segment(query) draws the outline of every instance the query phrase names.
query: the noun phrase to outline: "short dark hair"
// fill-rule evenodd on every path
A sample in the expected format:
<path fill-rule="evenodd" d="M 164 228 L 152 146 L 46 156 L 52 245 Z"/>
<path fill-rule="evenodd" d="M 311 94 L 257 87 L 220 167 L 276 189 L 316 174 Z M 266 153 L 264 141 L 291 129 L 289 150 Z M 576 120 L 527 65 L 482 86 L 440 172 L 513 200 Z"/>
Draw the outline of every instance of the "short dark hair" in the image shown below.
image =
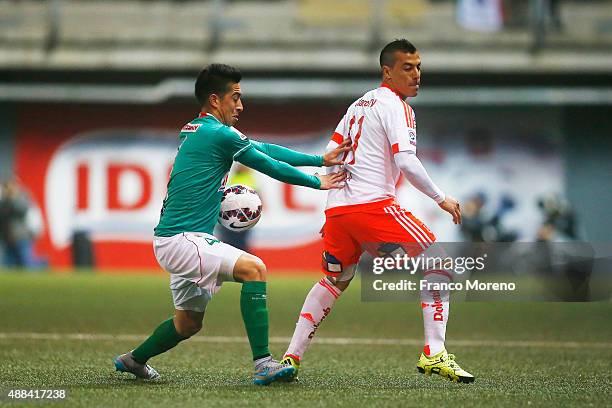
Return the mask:
<path fill-rule="evenodd" d="M 198 75 L 195 85 L 195 96 L 201 106 L 207 103 L 210 95 L 215 94 L 221 96 L 227 92 L 231 83 L 239 83 L 242 78 L 242 73 L 236 68 L 228 65 L 215 63 L 207 66 Z"/>
<path fill-rule="evenodd" d="M 379 60 L 381 68 L 384 66 L 388 66 L 390 67 L 394 65 L 395 61 L 394 52 L 400 51 L 406 53 L 413 54 L 418 51 L 412 43 L 405 39 L 396 39 L 385 46 L 381 51 Z"/>

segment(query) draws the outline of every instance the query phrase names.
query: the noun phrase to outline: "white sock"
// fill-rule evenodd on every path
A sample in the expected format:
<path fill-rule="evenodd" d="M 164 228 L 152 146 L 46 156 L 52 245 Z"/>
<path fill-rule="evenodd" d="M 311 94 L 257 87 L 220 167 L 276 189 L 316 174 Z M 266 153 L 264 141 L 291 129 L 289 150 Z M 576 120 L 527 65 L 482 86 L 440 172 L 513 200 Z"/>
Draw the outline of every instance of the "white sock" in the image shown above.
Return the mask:
<path fill-rule="evenodd" d="M 309 346 L 316 331 L 322 321 L 330 312 L 336 300 L 342 292 L 328 281 L 325 277 L 313 286 L 306 298 L 299 317 L 292 339 L 285 355 L 289 355 L 299 360 L 303 355 Z"/>
<path fill-rule="evenodd" d="M 428 356 L 434 355 L 445 349 L 445 337 L 449 311 L 449 291 L 437 290 L 424 290 L 421 291 L 421 304 L 423 316 L 425 344 L 423 352 Z M 451 276 L 449 272 L 441 270 L 431 270 L 425 272 L 423 279 L 428 282 L 443 283 L 447 283 L 451 281 Z"/>

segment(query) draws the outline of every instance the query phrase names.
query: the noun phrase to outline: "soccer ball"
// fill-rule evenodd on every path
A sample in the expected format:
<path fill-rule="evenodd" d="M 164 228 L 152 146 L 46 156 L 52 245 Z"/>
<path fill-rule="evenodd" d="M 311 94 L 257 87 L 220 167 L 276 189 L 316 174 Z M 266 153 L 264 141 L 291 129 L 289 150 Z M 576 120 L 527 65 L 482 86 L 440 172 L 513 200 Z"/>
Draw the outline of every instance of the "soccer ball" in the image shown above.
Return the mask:
<path fill-rule="evenodd" d="M 256 191 L 243 185 L 233 185 L 225 188 L 222 199 L 218 222 L 226 228 L 232 231 L 243 231 L 251 228 L 260 220 L 262 209 L 262 203 L 260 198 Z"/>

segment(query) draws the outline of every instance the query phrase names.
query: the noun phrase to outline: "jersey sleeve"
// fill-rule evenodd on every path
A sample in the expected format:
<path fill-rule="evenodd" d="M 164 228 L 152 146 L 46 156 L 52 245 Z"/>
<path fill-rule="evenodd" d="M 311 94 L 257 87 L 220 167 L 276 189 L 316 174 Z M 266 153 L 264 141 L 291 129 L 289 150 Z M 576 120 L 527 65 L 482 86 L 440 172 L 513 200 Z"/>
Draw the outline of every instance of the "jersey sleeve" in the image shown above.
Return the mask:
<path fill-rule="evenodd" d="M 321 184 L 318 177 L 304 173 L 289 164 L 274 159 L 261 152 L 253 148 L 247 150 L 236 160 L 245 165 L 269 176 L 279 181 L 291 184 L 309 187 L 315 189 L 320 189 Z"/>
<path fill-rule="evenodd" d="M 260 142 L 251 139 L 251 143 L 255 149 L 277 160 L 284 162 L 293 166 L 312 166 L 319 167 L 323 165 L 323 156 L 319 155 L 312 155 L 300 152 L 281 146 L 273 144 Z"/>
<path fill-rule="evenodd" d="M 233 127 L 223 127 L 221 131 L 222 133 L 222 145 L 225 155 L 234 160 L 235 160 L 247 150 L 253 148 L 247 136 Z"/>
<path fill-rule="evenodd" d="M 410 106 L 403 101 L 399 100 L 388 104 L 384 109 L 380 110 L 382 124 L 394 154 L 403 151 L 407 151 L 416 153 L 417 138 L 415 117 L 414 112 Z"/>
<path fill-rule="evenodd" d="M 442 191 L 431 179 L 420 161 L 414 153 L 404 151 L 394 155 L 395 162 L 405 176 L 413 186 L 426 195 L 433 199 L 436 203 L 441 204 L 445 199 L 445 195 Z"/>

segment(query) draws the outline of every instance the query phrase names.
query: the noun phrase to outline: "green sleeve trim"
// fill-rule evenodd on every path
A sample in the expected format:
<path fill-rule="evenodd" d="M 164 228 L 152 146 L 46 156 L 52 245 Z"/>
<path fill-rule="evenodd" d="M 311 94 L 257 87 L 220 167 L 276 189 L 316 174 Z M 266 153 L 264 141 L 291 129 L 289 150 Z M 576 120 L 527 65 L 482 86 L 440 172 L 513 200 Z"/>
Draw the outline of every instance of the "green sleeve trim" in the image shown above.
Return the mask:
<path fill-rule="evenodd" d="M 320 180 L 313 175 L 309 175 L 293 167 L 287 163 L 276 160 L 270 157 L 256 149 L 246 149 L 236 160 L 245 165 L 282 182 L 309 187 L 315 189 L 320 189 Z"/>

